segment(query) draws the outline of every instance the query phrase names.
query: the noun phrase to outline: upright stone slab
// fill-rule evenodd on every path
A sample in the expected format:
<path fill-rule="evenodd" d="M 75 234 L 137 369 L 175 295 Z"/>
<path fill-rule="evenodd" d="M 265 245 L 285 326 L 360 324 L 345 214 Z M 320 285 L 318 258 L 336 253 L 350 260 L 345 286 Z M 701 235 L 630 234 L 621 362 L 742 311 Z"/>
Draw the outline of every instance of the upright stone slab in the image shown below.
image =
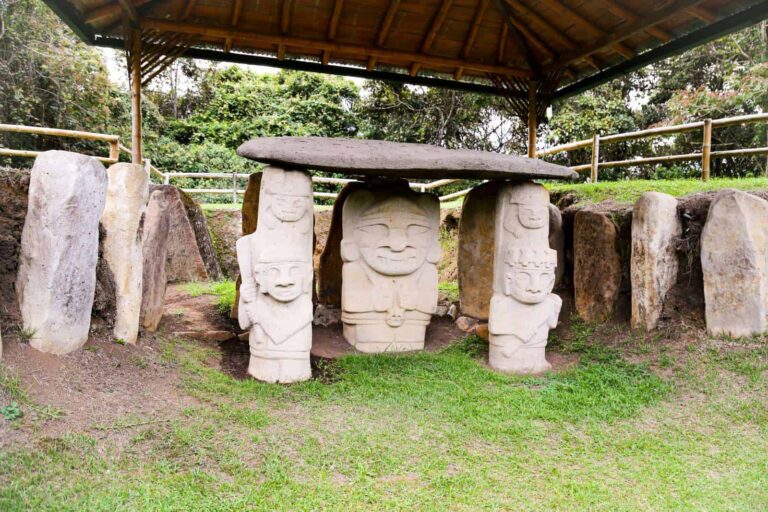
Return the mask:
<path fill-rule="evenodd" d="M 421 194 L 411 191 L 406 182 L 396 182 L 389 185 L 379 184 L 369 190 L 359 190 L 350 194 L 343 207 L 343 239 L 341 243 L 341 255 L 344 262 L 342 272 L 342 318 L 344 338 L 361 352 L 423 350 L 426 328 L 437 306 L 438 276 L 436 265 L 440 259 L 439 230 L 439 199 L 433 194 Z"/>
<path fill-rule="evenodd" d="M 620 288 L 622 272 L 620 255 L 618 251 L 618 230 L 613 221 L 606 215 L 598 211 L 581 210 L 576 213 L 574 220 L 574 285 L 575 307 L 582 319 L 589 322 L 605 321 L 613 315 Z"/>
<path fill-rule="evenodd" d="M 30 344 L 38 350 L 55 354 L 66 354 L 82 346 L 87 340 L 94 297 L 98 251 L 99 220 L 104 210 L 108 177 L 103 165 L 97 159 L 74 153 L 59 151 L 48 151 L 37 157 L 31 173 L 28 210 L 22 235 L 19 270 L 16 285 L 24 327 L 35 333 Z"/>
<path fill-rule="evenodd" d="M 709 333 L 715 335 L 725 334 L 736 337 L 768 332 L 768 201 L 740 191 L 727 189 L 719 192 L 711 204 L 701 238 L 701 259 L 704 282 L 706 324 Z"/>
<path fill-rule="evenodd" d="M 106 203 L 101 222 L 106 232 L 104 243 L 104 257 L 112 273 L 116 288 L 116 308 L 115 323 L 113 331 L 115 338 L 130 344 L 135 344 L 138 336 L 142 295 L 143 256 L 142 251 L 142 224 L 149 192 L 149 178 L 143 166 L 126 163 L 117 163 L 107 169 L 108 182 Z"/>
<path fill-rule="evenodd" d="M 259 206 L 259 201 L 261 186 L 262 172 L 250 174 L 243 199 L 243 203 L 241 209 L 241 222 L 242 236 L 250 235 L 256 231 L 258 218 Z M 240 289 L 242 282 L 242 277 L 238 275 L 235 283 L 236 289 L 236 296 L 230 314 L 231 319 L 237 319 L 240 300 Z"/>
<path fill-rule="evenodd" d="M 169 230 L 170 220 L 168 212 L 168 201 L 167 194 L 162 190 L 154 190 L 151 195 L 148 204 L 144 225 L 143 248 L 143 288 L 141 308 L 141 327 L 150 332 L 156 331 L 162 318 L 164 301 L 167 284 L 166 261 L 167 257 L 168 239 L 172 235 Z"/>
<path fill-rule="evenodd" d="M 312 340 L 313 224 L 312 180 L 307 172 L 285 170 L 275 167 L 266 167 L 262 176 L 257 227 L 255 232 L 238 240 L 237 250 L 242 282 L 240 290 L 239 322 L 242 329 L 250 329 L 249 339 L 251 356 L 248 373 L 261 381 L 286 383 L 306 380 L 311 377 L 310 354 Z"/>
<path fill-rule="evenodd" d="M 557 252 L 549 248 L 549 194 L 542 185 L 528 183 L 504 184 L 497 196 L 493 293 L 490 306 L 489 329 L 489 365 L 493 368 L 507 372 L 521 374 L 534 374 L 543 372 L 551 368 L 545 357 L 545 350 L 549 329 L 556 327 L 562 303 L 561 299 L 551 292 L 554 286 L 557 261 Z"/>
<path fill-rule="evenodd" d="M 557 254 L 557 266 L 555 270 L 555 289 L 558 289 L 561 284 L 565 270 L 565 235 L 563 225 L 562 215 L 559 209 L 554 205 L 549 202 L 549 248 L 555 250 Z"/>
<path fill-rule="evenodd" d="M 671 195 L 655 192 L 649 192 L 642 195 L 634 206 L 632 215 L 631 272 L 631 324 L 633 328 L 654 329 L 658 324 L 662 311 L 666 294 L 676 281 L 678 270 L 678 261 L 675 246 L 676 240 L 680 237 L 682 229 L 680 220 L 677 213 L 677 200 Z"/>

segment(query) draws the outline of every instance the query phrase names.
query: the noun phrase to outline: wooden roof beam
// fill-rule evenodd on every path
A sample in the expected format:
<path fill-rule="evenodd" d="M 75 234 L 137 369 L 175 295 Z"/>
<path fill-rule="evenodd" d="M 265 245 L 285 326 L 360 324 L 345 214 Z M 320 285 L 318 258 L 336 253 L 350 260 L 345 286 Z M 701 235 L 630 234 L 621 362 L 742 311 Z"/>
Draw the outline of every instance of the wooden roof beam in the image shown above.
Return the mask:
<path fill-rule="evenodd" d="M 501 32 L 499 39 L 498 49 L 497 54 L 497 62 L 503 63 L 506 49 L 506 41 L 508 36 L 508 32 L 509 28 L 507 23 L 502 23 L 502 27 Z"/>
<path fill-rule="evenodd" d="M 88 25 L 106 18 L 117 14 L 121 12 L 124 7 L 118 2 L 112 2 L 93 9 L 84 14 L 84 22 Z M 155 0 L 133 0 L 133 5 L 137 8 Z"/>
<path fill-rule="evenodd" d="M 696 6 L 706 0 L 674 0 L 662 8 L 652 12 L 647 16 L 627 25 L 624 29 L 611 33 L 599 38 L 590 45 L 585 45 L 563 54 L 558 60 L 549 67 L 553 69 L 561 69 L 574 62 L 584 58 L 613 45 L 617 42 L 621 41 L 638 32 L 644 31 L 648 28 L 656 25 L 684 10 Z"/>
<path fill-rule="evenodd" d="M 230 20 L 230 24 L 234 29 L 239 24 L 240 18 L 242 14 L 243 4 L 243 0 L 235 0 L 233 5 L 232 12 Z M 226 53 L 230 52 L 233 44 L 233 40 L 231 37 L 226 39 L 224 49 Z"/>
<path fill-rule="evenodd" d="M 446 17 L 452 3 L 452 0 L 442 0 L 439 8 L 425 37 L 420 49 L 420 53 L 427 53 L 431 47 Z M 421 66 L 421 63 L 417 61 L 412 64 L 409 72 L 410 76 L 415 76 L 418 72 Z"/>
<path fill-rule="evenodd" d="M 184 3 L 184 8 L 179 18 L 183 21 L 187 20 L 190 16 L 196 5 L 196 0 L 187 0 L 185 4 Z"/>
<path fill-rule="evenodd" d="M 519 48 L 523 50 L 529 68 L 537 75 L 541 75 L 541 68 L 528 42 L 530 40 L 537 44 L 550 58 L 554 56 L 554 52 L 545 44 L 522 23 L 517 20 L 509 5 L 503 0 L 493 0 L 503 19 L 504 23 L 508 25 L 509 32 L 515 39 Z"/>
<path fill-rule="evenodd" d="M 119 3 L 124 12 L 126 12 L 133 23 L 138 24 L 139 20 L 139 15 L 135 5 L 133 4 L 132 0 L 118 0 Z"/>
<path fill-rule="evenodd" d="M 281 16 L 281 27 L 280 32 L 284 35 L 288 33 L 290 26 L 290 19 L 292 11 L 293 4 L 293 0 L 283 0 Z M 285 57 L 286 48 L 284 44 L 279 44 L 278 46 L 277 57 L 279 60 L 283 60 Z"/>
<path fill-rule="evenodd" d="M 641 19 L 639 15 L 623 6 L 611 0 L 600 0 L 606 10 L 629 23 L 634 23 Z M 661 28 L 655 27 L 650 27 L 644 31 L 661 42 L 665 43 L 671 40 L 672 36 Z"/>
<path fill-rule="evenodd" d="M 297 47 L 319 51 L 328 50 L 332 52 L 350 55 L 366 55 L 383 59 L 392 59 L 398 61 L 420 62 L 424 65 L 453 69 L 461 67 L 479 72 L 530 78 L 533 74 L 526 70 L 516 69 L 505 66 L 438 56 L 359 45 L 281 35 L 256 34 L 250 31 L 185 22 L 180 22 L 150 18 L 144 18 L 141 25 L 147 29 L 154 29 L 160 31 L 185 33 L 203 38 L 223 40 L 229 37 L 246 42 L 255 46 L 272 46 L 277 45 Z"/>
<path fill-rule="evenodd" d="M 400 0 L 391 0 L 388 8 L 378 32 L 375 45 L 379 47 L 383 46 L 386 41 L 388 35 L 398 7 L 400 3 Z M 376 65 L 377 59 L 375 56 L 368 59 L 367 70 L 370 71 L 374 69 Z"/>
<path fill-rule="evenodd" d="M 577 21 L 577 22 L 597 36 L 602 37 L 606 35 L 606 32 L 587 19 L 577 12 L 571 9 L 558 0 L 545 0 L 545 2 L 549 4 L 567 17 Z M 612 49 L 626 58 L 629 59 L 635 56 L 636 52 L 625 45 L 618 42 L 612 45 Z"/>
<path fill-rule="evenodd" d="M 718 18 L 714 14 L 700 6 L 697 6 L 686 9 L 686 13 L 706 23 L 712 23 Z"/>
<path fill-rule="evenodd" d="M 344 0 L 335 0 L 333 12 L 330 20 L 327 34 L 328 40 L 334 40 L 336 35 L 339 20 L 342 12 Z M 322 63 L 327 65 L 329 61 L 331 53 L 328 51 L 324 51 L 322 58 Z"/>
<path fill-rule="evenodd" d="M 490 0 L 481 0 L 479 4 L 474 18 L 461 52 L 461 56 L 464 60 L 468 57 L 477 35 L 480 25 L 488 6 Z M 460 80 L 463 74 L 463 68 L 458 68 L 454 75 L 455 80 Z"/>

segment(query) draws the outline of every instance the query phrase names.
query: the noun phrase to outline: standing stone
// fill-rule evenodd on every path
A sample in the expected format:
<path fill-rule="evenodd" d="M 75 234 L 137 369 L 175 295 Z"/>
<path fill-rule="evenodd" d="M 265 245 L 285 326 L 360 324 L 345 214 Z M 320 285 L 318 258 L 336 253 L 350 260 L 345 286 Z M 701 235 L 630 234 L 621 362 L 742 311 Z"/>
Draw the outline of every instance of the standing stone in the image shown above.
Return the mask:
<path fill-rule="evenodd" d="M 99 220 L 104 210 L 107 186 L 107 176 L 103 165 L 96 159 L 75 153 L 60 151 L 48 151 L 37 157 L 31 173 L 28 211 L 22 235 L 19 271 L 16 285 L 24 327 L 35 333 L 30 345 L 39 350 L 55 354 L 66 354 L 82 346 L 87 340 L 94 297 L 98 251 Z"/>
<path fill-rule="evenodd" d="M 555 270 L 555 289 L 559 289 L 565 270 L 565 235 L 563 225 L 562 215 L 559 209 L 554 205 L 549 203 L 549 245 L 550 249 L 555 250 L 557 254 L 557 266 Z"/>
<path fill-rule="evenodd" d="M 168 203 L 167 196 L 163 190 L 154 190 L 149 199 L 144 225 L 143 256 L 143 288 L 141 308 L 141 327 L 148 331 L 156 331 L 163 314 L 163 307 L 167 284 L 166 262 L 167 256 L 168 239 L 171 235 L 169 231 L 170 220 L 168 212 Z"/>
<path fill-rule="evenodd" d="M 622 272 L 620 256 L 618 250 L 618 230 L 613 221 L 605 214 L 590 210 L 581 210 L 576 213 L 574 220 L 574 285 L 575 307 L 582 319 L 588 322 L 605 321 L 613 315 L 620 288 Z"/>
<path fill-rule="evenodd" d="M 503 182 L 492 181 L 473 188 L 464 198 L 459 228 L 457 265 L 458 269 L 459 303 L 461 314 L 484 320 L 488 320 L 490 303 L 493 293 L 493 276 L 495 244 L 494 238 L 495 232 L 496 204 L 499 188 Z"/>
<path fill-rule="evenodd" d="M 440 259 L 439 230 L 440 215 L 438 196 L 413 192 L 403 180 L 388 184 L 378 184 L 369 190 L 359 190 L 350 194 L 343 207 L 343 239 L 341 243 L 341 255 L 344 262 L 342 273 L 342 311 L 343 333 L 346 340 L 362 352 L 375 352 L 421 350 L 424 346 L 426 328 L 437 308 L 438 290 L 438 275 L 436 265 Z"/>
<path fill-rule="evenodd" d="M 142 295 L 143 256 L 142 251 L 142 224 L 148 197 L 148 176 L 143 166 L 126 163 L 119 163 L 107 168 L 108 183 L 106 203 L 101 222 L 106 232 L 104 244 L 104 257 L 112 273 L 116 288 L 116 313 L 113 333 L 116 339 L 120 339 L 129 344 L 136 344 L 138 335 Z"/>
<path fill-rule="evenodd" d="M 250 235 L 256 231 L 259 211 L 259 201 L 261 186 L 262 172 L 250 174 L 245 192 L 241 209 L 241 220 L 242 236 Z M 236 289 L 236 296 L 230 314 L 230 318 L 237 320 L 240 300 L 240 289 L 242 282 L 242 277 L 238 275 L 235 283 Z"/>
<path fill-rule="evenodd" d="M 641 196 L 633 208 L 631 236 L 631 286 L 632 290 L 631 321 L 632 328 L 655 329 L 661 315 L 666 295 L 676 281 L 678 270 L 678 261 L 674 242 L 680 237 L 682 230 L 681 222 L 677 214 L 677 200 L 671 195 L 655 192 L 647 192 Z"/>
<path fill-rule="evenodd" d="M 242 329 L 250 329 L 249 339 L 251 356 L 248 373 L 261 381 L 286 383 L 306 380 L 311 377 L 310 352 L 312 342 L 313 224 L 312 182 L 308 172 L 284 170 L 276 167 L 267 167 L 263 172 L 257 226 L 255 233 L 243 237 L 236 243 L 242 281 L 240 291 L 239 322 Z"/>
<path fill-rule="evenodd" d="M 545 357 L 545 350 L 549 329 L 556 327 L 562 303 L 561 299 L 551 292 L 554 286 L 557 261 L 557 252 L 549 248 L 549 194 L 542 185 L 527 182 L 505 184 L 497 196 L 493 290 L 488 327 L 489 333 L 489 365 L 493 368 L 507 372 L 521 374 L 534 374 L 543 372 L 551 368 Z"/>
<path fill-rule="evenodd" d="M 726 189 L 719 192 L 711 204 L 701 239 L 701 259 L 704 282 L 706 324 L 709 333 L 715 335 L 725 334 L 736 337 L 768 332 L 768 201 L 740 191 Z"/>

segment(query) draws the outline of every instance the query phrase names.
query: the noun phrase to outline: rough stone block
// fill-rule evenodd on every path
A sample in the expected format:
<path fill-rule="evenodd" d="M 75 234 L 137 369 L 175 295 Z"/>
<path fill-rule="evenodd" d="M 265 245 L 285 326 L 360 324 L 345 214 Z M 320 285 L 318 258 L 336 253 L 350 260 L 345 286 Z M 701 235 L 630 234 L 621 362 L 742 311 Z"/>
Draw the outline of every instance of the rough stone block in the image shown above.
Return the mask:
<path fill-rule="evenodd" d="M 727 189 L 719 192 L 711 204 L 701 239 L 701 260 L 704 282 L 706 324 L 708 332 L 714 335 L 725 334 L 736 337 L 768 332 L 768 201 L 740 191 Z"/>
<path fill-rule="evenodd" d="M 677 200 L 671 195 L 655 192 L 644 193 L 634 206 L 632 219 L 631 272 L 632 301 L 631 308 L 631 324 L 633 328 L 642 328 L 648 330 L 655 329 L 661 316 L 666 294 L 676 282 L 678 270 L 678 261 L 675 246 L 676 240 L 680 237 L 682 228 L 677 212 Z"/>
<path fill-rule="evenodd" d="M 141 308 L 141 327 L 148 331 L 155 331 L 162 320 L 164 300 L 167 283 L 166 265 L 169 236 L 174 236 L 169 232 L 170 218 L 168 211 L 168 198 L 166 192 L 162 190 L 156 190 L 151 193 L 147 208 L 144 225 L 143 258 L 143 288 Z"/>
<path fill-rule="evenodd" d="M 590 322 L 605 321 L 613 315 L 621 284 L 622 271 L 620 256 L 618 250 L 618 230 L 613 221 L 606 215 L 598 211 L 581 210 L 575 214 L 574 225 L 574 284 L 575 308 L 583 320 Z"/>
<path fill-rule="evenodd" d="M 66 354 L 82 346 L 87 340 L 94 297 L 98 251 L 99 220 L 104 210 L 108 177 L 104 167 L 97 159 L 74 153 L 59 151 L 48 151 L 37 157 L 31 173 L 28 210 L 22 235 L 19 271 L 17 278 L 17 290 L 24 327 L 35 332 L 31 345 L 38 350 L 55 354 Z"/>
<path fill-rule="evenodd" d="M 143 166 L 126 163 L 118 163 L 107 168 L 108 181 L 106 202 L 101 222 L 106 232 L 104 243 L 104 258 L 112 273 L 116 288 L 116 312 L 113 332 L 116 339 L 121 339 L 130 344 L 136 344 L 138 335 L 142 294 L 142 269 L 143 265 L 142 246 L 142 224 L 149 193 L 149 178 Z"/>

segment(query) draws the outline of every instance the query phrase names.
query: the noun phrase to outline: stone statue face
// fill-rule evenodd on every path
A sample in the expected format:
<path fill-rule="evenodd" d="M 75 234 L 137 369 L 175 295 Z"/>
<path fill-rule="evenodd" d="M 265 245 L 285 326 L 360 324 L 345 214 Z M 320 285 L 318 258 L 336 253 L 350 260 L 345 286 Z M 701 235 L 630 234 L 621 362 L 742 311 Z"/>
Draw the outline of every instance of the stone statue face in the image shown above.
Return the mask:
<path fill-rule="evenodd" d="M 271 194 L 271 210 L 278 219 L 285 222 L 296 222 L 305 215 L 307 207 L 307 198 L 302 196 L 295 196 L 284 194 Z"/>
<path fill-rule="evenodd" d="M 548 224 L 549 218 L 549 210 L 547 205 L 539 206 L 520 204 L 518 206 L 518 219 L 522 226 L 528 229 L 539 229 Z"/>
<path fill-rule="evenodd" d="M 397 200 L 388 204 L 393 210 L 391 215 L 387 215 L 387 208 L 380 208 L 378 213 L 362 216 L 356 227 L 354 236 L 361 255 L 366 264 L 381 275 L 398 276 L 411 274 L 418 270 L 424 263 L 432 243 L 430 236 L 430 225 L 426 216 L 413 212 L 396 210 Z"/>
<path fill-rule="evenodd" d="M 542 302 L 549 294 L 553 289 L 555 278 L 554 269 L 534 268 L 508 267 L 505 277 L 505 293 L 511 296 L 516 300 L 525 304 L 536 304 Z"/>
<path fill-rule="evenodd" d="M 261 292 L 269 295 L 276 300 L 280 302 L 289 302 L 294 300 L 302 294 L 304 287 L 304 279 L 303 275 L 305 271 L 301 262 L 276 262 L 272 263 L 264 263 L 257 266 L 258 280 Z"/>

